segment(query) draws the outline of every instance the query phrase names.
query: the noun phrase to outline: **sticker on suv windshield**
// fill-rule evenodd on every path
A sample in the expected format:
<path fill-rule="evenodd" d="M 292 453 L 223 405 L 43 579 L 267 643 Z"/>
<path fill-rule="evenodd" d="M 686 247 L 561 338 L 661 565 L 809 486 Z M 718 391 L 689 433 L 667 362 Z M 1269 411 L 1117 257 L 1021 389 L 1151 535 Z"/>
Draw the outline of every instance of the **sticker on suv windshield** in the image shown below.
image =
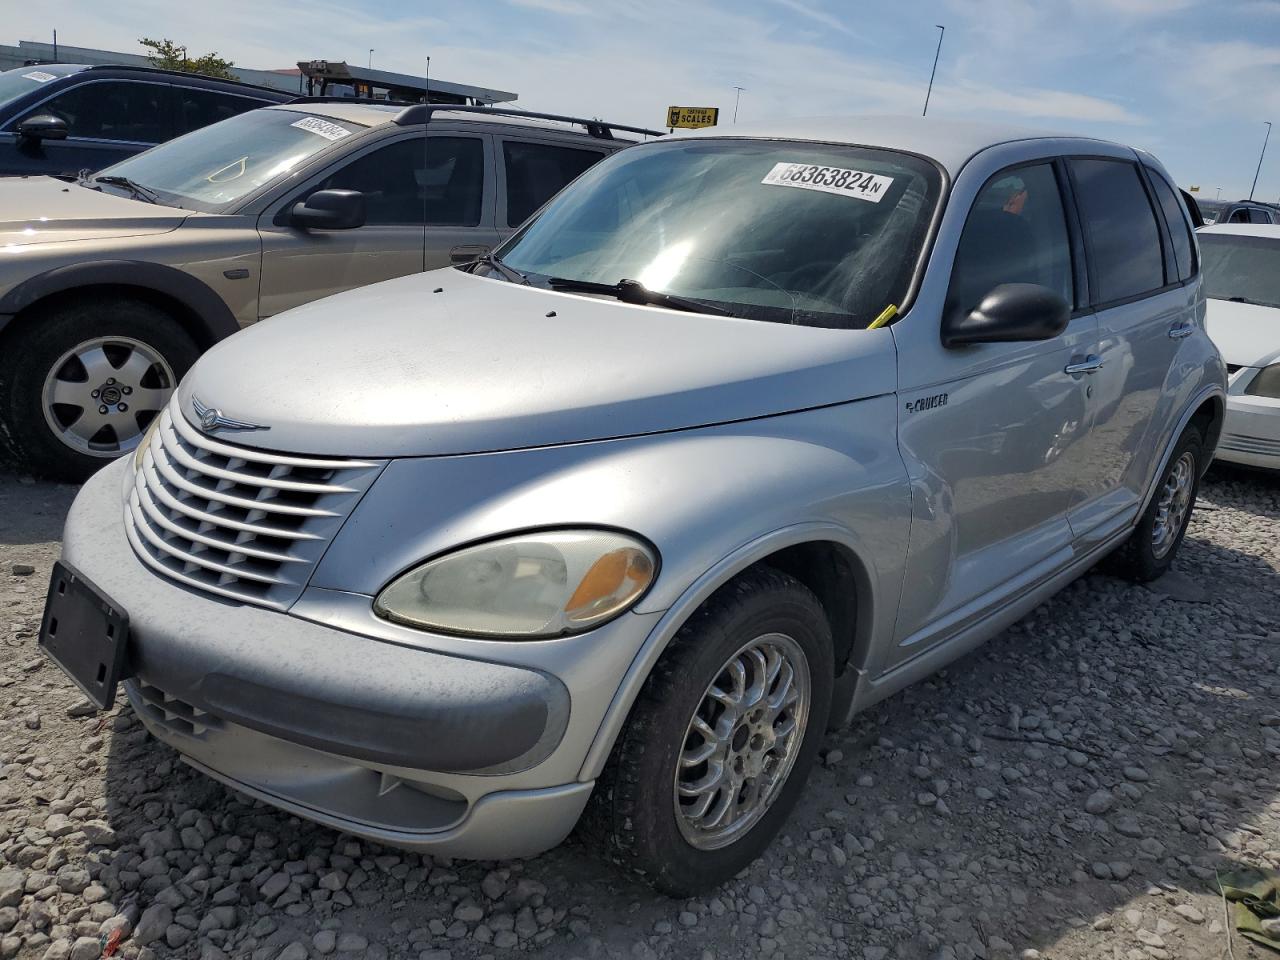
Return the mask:
<path fill-rule="evenodd" d="M 57 76 L 43 71 L 34 71 L 21 75 L 25 78 L 42 83 L 57 79 Z"/>
<path fill-rule="evenodd" d="M 335 141 L 350 135 L 351 131 L 335 123 L 315 117 L 306 117 L 290 125 L 299 128 L 320 136 L 331 141 Z"/>
<path fill-rule="evenodd" d="M 894 178 L 845 168 L 803 163 L 780 162 L 762 179 L 761 184 L 786 186 L 819 191 L 844 196 L 855 197 L 873 202 L 880 202 Z"/>

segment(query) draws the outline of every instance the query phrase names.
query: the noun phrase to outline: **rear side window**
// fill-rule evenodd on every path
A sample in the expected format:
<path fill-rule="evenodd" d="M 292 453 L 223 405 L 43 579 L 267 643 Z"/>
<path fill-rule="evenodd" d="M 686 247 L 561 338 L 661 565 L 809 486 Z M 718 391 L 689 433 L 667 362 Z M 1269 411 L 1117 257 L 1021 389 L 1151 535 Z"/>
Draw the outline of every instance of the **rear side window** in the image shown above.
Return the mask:
<path fill-rule="evenodd" d="M 1254 208 L 1250 210 L 1250 222 L 1264 224 L 1269 224 L 1273 222 L 1271 217 L 1267 212 L 1260 209 Z"/>
<path fill-rule="evenodd" d="M 1226 222 L 1231 223 L 1250 223 L 1249 211 L 1245 208 L 1238 208 L 1232 212 L 1230 216 Z"/>
<path fill-rule="evenodd" d="M 100 81 L 78 85 L 31 110 L 26 116 L 50 114 L 62 118 L 67 124 L 69 137 L 155 144 L 167 140 L 171 135 L 169 120 L 172 91 L 169 85 L 126 81 Z"/>
<path fill-rule="evenodd" d="M 1149 169 L 1150 180 L 1165 218 L 1173 244 L 1178 280 L 1186 280 L 1193 276 L 1197 268 L 1191 231 L 1184 214 L 1181 199 L 1159 173 Z"/>
<path fill-rule="evenodd" d="M 1028 283 L 1043 286 L 1060 295 L 1069 305 L 1074 302 L 1071 250 L 1060 191 L 1051 163 L 1040 163 L 998 173 L 983 187 L 970 211 L 957 250 L 946 305 L 947 315 L 965 314 L 975 308 L 998 285 L 1009 283 Z"/>
<path fill-rule="evenodd" d="M 1161 237 L 1156 218 L 1136 165 L 1127 161 L 1096 159 L 1074 159 L 1069 161 L 1075 183 L 1081 218 L 1091 253 L 1091 266 L 1096 282 L 1096 301 L 1105 303 L 1137 297 L 1164 287 L 1165 281 Z"/>
<path fill-rule="evenodd" d="M 568 183 L 604 157 L 603 152 L 543 144 L 507 140 L 503 147 L 506 176 L 507 226 L 518 226 Z"/>
<path fill-rule="evenodd" d="M 237 115 L 248 110 L 267 105 L 267 101 L 230 95 L 207 89 L 180 87 L 174 87 L 178 101 L 176 119 L 176 135 L 180 135 Z"/>

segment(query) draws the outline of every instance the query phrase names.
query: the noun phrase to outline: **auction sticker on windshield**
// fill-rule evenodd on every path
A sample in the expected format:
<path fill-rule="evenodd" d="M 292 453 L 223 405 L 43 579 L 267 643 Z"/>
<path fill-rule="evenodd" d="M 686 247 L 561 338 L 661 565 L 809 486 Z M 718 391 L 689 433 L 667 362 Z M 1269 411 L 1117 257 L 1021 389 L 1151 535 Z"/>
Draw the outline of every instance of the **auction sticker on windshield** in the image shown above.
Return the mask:
<path fill-rule="evenodd" d="M 34 71 L 22 75 L 24 79 L 29 79 L 41 83 L 48 82 L 57 79 L 57 76 L 43 71 Z"/>
<path fill-rule="evenodd" d="M 350 135 L 351 131 L 335 123 L 315 117 L 306 117 L 290 125 L 302 129 L 331 141 L 335 141 Z"/>
<path fill-rule="evenodd" d="M 778 162 L 762 180 L 761 184 L 786 186 L 819 191 L 837 195 L 854 197 L 878 203 L 893 182 L 893 178 L 839 167 L 791 162 Z"/>

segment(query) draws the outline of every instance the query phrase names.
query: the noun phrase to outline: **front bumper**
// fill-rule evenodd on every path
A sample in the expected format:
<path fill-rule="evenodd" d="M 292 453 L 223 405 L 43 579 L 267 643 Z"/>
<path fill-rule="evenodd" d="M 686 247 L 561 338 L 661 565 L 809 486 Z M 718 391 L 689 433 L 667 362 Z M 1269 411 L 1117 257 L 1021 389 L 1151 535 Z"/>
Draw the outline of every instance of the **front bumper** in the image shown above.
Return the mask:
<path fill-rule="evenodd" d="M 1280 469 L 1280 400 L 1241 394 L 1228 396 L 1226 414 L 1223 429 L 1215 455 L 1215 459 L 1256 467 Z"/>
<path fill-rule="evenodd" d="M 83 488 L 69 513 L 62 556 L 128 611 L 130 619 L 128 696 L 148 729 L 199 769 L 237 789 L 305 817 L 384 843 L 458 856 L 487 859 L 534 854 L 555 845 L 573 828 L 593 785 L 564 774 L 581 766 L 585 731 L 597 729 L 602 716 L 574 702 L 575 735 L 569 737 L 571 693 L 557 676 L 524 664 L 497 663 L 392 643 L 266 609 L 222 600 L 157 576 L 138 559 L 126 540 L 120 490 L 129 466 L 126 458 L 97 473 Z M 621 627 L 647 634 L 647 619 L 624 620 Z"/>

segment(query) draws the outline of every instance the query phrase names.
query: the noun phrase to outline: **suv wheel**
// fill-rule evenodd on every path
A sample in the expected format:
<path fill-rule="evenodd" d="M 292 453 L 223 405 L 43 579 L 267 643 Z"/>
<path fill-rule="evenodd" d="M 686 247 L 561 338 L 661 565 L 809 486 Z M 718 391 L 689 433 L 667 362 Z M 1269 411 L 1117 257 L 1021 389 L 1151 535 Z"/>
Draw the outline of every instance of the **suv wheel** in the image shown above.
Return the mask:
<path fill-rule="evenodd" d="M 640 874 L 661 891 L 676 896 L 691 896 L 730 879 L 764 851 L 795 805 L 814 760 L 828 719 L 833 685 L 832 643 L 828 621 L 817 598 L 794 578 L 766 567 L 746 572 L 714 595 L 683 627 L 648 678 L 594 792 L 583 826 L 612 860 Z"/>
<path fill-rule="evenodd" d="M 1203 439 L 1195 427 L 1189 427 L 1182 436 L 1162 474 L 1153 497 L 1132 535 L 1113 556 L 1110 565 L 1116 574 L 1139 583 L 1152 581 L 1165 573 L 1172 565 L 1186 533 L 1196 500 L 1203 461 Z"/>
<path fill-rule="evenodd" d="M 83 480 L 109 460 L 130 452 L 168 401 L 179 380 L 200 354 L 196 345 L 168 313 L 140 301 L 112 300 L 101 303 L 75 302 L 26 319 L 21 330 L 11 331 L 0 361 L 0 436 L 8 456 L 20 467 L 44 476 L 71 481 Z"/>

